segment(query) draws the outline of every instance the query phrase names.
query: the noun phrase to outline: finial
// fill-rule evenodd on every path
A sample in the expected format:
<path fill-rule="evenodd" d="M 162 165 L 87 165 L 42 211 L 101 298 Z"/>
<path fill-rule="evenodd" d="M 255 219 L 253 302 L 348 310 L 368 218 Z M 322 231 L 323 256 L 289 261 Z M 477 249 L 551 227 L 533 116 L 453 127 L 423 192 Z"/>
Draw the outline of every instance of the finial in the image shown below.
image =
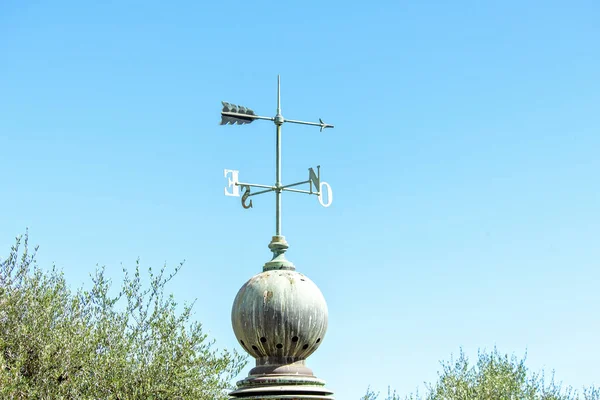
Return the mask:
<path fill-rule="evenodd" d="M 285 254 L 289 246 L 284 236 L 273 236 L 271 241 L 268 247 L 273 253 L 273 258 L 264 265 L 263 271 L 274 270 L 295 270 L 293 263 L 286 259 Z"/>

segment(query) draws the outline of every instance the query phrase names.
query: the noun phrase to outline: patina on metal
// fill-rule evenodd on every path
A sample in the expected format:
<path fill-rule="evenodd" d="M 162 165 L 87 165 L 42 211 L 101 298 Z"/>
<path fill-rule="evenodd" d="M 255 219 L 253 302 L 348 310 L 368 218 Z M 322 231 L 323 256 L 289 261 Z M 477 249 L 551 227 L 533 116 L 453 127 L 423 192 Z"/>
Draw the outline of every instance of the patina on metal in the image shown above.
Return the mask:
<path fill-rule="evenodd" d="M 232 309 L 232 324 L 235 335 L 243 349 L 256 359 L 256 365 L 246 378 L 237 383 L 237 389 L 230 393 L 231 399 L 279 400 L 333 400 L 333 392 L 326 388 L 324 381 L 316 377 L 304 362 L 322 343 L 327 329 L 328 317 L 327 305 L 319 288 L 306 276 L 298 272 L 293 264 L 284 256 L 289 246 L 281 231 L 281 196 L 283 191 L 317 195 L 321 204 L 326 207 L 330 205 L 332 198 L 331 187 L 321 180 L 320 165 L 316 172 L 310 167 L 308 180 L 285 185 L 281 181 L 281 137 L 282 125 L 286 122 L 320 127 L 321 130 L 334 127 L 319 119 L 319 123 L 285 119 L 281 113 L 280 80 L 278 76 L 277 99 L 277 109 L 275 117 L 258 116 L 249 108 L 224 102 L 221 114 L 221 125 L 247 124 L 259 119 L 273 121 L 276 126 L 276 179 L 274 185 L 264 185 L 239 182 L 239 171 L 224 170 L 229 185 L 225 189 L 225 196 L 239 196 L 242 189 L 242 206 L 247 209 L 252 207 L 251 196 L 275 191 L 276 199 L 276 221 L 275 234 L 268 245 L 273 254 L 272 259 L 264 264 L 263 271 L 253 277 L 243 285 L 235 298 Z M 303 184 L 309 184 L 308 190 L 292 189 Z M 322 187 L 327 189 L 327 202 L 323 202 Z M 251 192 L 251 188 L 261 188 L 256 192 Z"/>

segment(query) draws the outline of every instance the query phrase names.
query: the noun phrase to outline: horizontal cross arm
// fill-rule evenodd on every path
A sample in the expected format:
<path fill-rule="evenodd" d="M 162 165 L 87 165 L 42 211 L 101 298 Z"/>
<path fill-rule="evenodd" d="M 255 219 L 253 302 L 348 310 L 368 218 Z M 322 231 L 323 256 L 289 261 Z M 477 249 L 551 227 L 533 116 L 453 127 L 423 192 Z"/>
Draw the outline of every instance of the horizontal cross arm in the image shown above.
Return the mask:
<path fill-rule="evenodd" d="M 235 185 L 243 187 L 244 186 L 254 187 L 263 188 L 267 188 L 270 190 L 276 190 L 276 187 L 271 185 L 252 184 L 248 183 L 236 182 Z"/>
<path fill-rule="evenodd" d="M 257 192 L 253 192 L 255 193 L 250 192 L 248 195 L 249 197 L 252 196 L 258 195 L 275 191 L 275 189 L 266 189 L 268 190 L 264 190 Z"/>
<path fill-rule="evenodd" d="M 285 119 L 284 121 L 286 122 L 298 124 L 308 125 L 315 126 L 319 126 L 322 130 L 326 128 L 334 128 L 334 125 L 324 123 L 320 118 L 319 123 L 313 122 L 300 121 L 298 120 Z"/>
<path fill-rule="evenodd" d="M 311 195 L 315 195 L 320 196 L 320 192 L 313 192 L 304 190 L 300 190 L 287 188 L 282 188 L 282 190 L 287 191 L 298 193 L 308 194 Z"/>
<path fill-rule="evenodd" d="M 281 187 L 281 189 L 285 189 L 291 187 L 300 185 L 308 183 L 310 183 L 310 180 L 306 180 L 306 181 L 299 182 L 287 185 Z"/>

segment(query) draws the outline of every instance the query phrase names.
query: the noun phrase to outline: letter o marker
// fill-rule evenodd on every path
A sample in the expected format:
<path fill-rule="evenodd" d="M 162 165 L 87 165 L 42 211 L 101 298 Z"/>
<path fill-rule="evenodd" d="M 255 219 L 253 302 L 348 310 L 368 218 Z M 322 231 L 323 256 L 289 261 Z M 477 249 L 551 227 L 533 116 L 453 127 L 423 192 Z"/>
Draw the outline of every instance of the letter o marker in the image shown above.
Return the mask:
<path fill-rule="evenodd" d="M 330 186 L 327 182 L 321 182 L 320 187 L 320 194 L 318 197 L 318 199 L 320 203 L 323 207 L 328 207 L 331 205 L 333 198 L 332 190 Z M 326 186 L 327 188 L 327 203 L 324 203 L 322 195 L 323 195 L 323 187 Z"/>

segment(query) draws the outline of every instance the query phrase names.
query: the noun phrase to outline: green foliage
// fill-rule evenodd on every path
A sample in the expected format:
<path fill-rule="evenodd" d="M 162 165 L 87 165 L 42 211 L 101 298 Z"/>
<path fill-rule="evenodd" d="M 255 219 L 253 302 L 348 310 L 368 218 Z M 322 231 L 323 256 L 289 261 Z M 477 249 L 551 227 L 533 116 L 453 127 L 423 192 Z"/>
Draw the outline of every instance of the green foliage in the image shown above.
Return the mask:
<path fill-rule="evenodd" d="M 476 366 L 470 367 L 467 357 L 461 352 L 457 361 L 443 364 L 443 368 L 438 381 L 435 385 L 429 387 L 430 392 L 427 397 L 428 400 L 449 399 L 469 399 L 494 400 L 498 399 L 549 400 L 564 400 L 573 399 L 572 389 L 568 388 L 563 391 L 560 386 L 555 384 L 553 377 L 547 385 L 543 375 L 533 375 L 528 377 L 524 359 L 518 360 L 515 356 L 501 355 L 495 350 L 490 354 L 480 352 Z"/>
<path fill-rule="evenodd" d="M 361 400 L 374 400 L 378 399 L 379 394 L 374 392 L 369 388 L 368 387 L 366 395 L 361 398 Z M 388 393 L 386 399 L 387 400 L 400 400 L 400 398 L 396 393 L 394 390 L 393 394 L 388 386 Z"/>
<path fill-rule="evenodd" d="M 174 297 L 164 297 L 165 286 L 181 268 L 181 264 L 167 275 L 165 266 L 156 274 L 148 269 L 149 285 L 142 284 L 139 260 L 132 275 L 125 270 L 120 292 L 115 296 L 111 296 L 111 283 L 106 279 L 103 268 L 98 269 L 92 277 L 93 283 L 91 290 L 70 291 L 61 272 L 54 269 L 44 273 L 35 263 L 36 250 L 29 252 L 27 235 L 18 238 L 7 259 L 0 262 L 0 399 L 198 399 L 213 400 L 226 399 L 231 380 L 237 375 L 245 363 L 245 359 L 235 352 L 218 351 L 203 332 L 200 324 L 191 321 L 192 305 L 187 305 L 178 313 Z"/>
<path fill-rule="evenodd" d="M 405 397 L 406 400 L 600 400 L 600 390 L 593 387 L 585 388 L 580 395 L 570 387 L 563 389 L 560 384 L 555 384 L 553 373 L 548 383 L 543 374 L 530 373 L 525 365 L 525 358 L 519 360 L 514 356 L 502 355 L 495 349 L 492 353 L 479 352 L 476 365 L 470 365 L 467 357 L 461 351 L 457 360 L 442 363 L 442 369 L 436 383 L 426 385 L 426 393 L 423 397 L 416 393 Z M 368 388 L 366 395 L 360 400 L 374 400 L 379 397 Z M 389 391 L 386 400 L 401 400 L 398 395 Z"/>

